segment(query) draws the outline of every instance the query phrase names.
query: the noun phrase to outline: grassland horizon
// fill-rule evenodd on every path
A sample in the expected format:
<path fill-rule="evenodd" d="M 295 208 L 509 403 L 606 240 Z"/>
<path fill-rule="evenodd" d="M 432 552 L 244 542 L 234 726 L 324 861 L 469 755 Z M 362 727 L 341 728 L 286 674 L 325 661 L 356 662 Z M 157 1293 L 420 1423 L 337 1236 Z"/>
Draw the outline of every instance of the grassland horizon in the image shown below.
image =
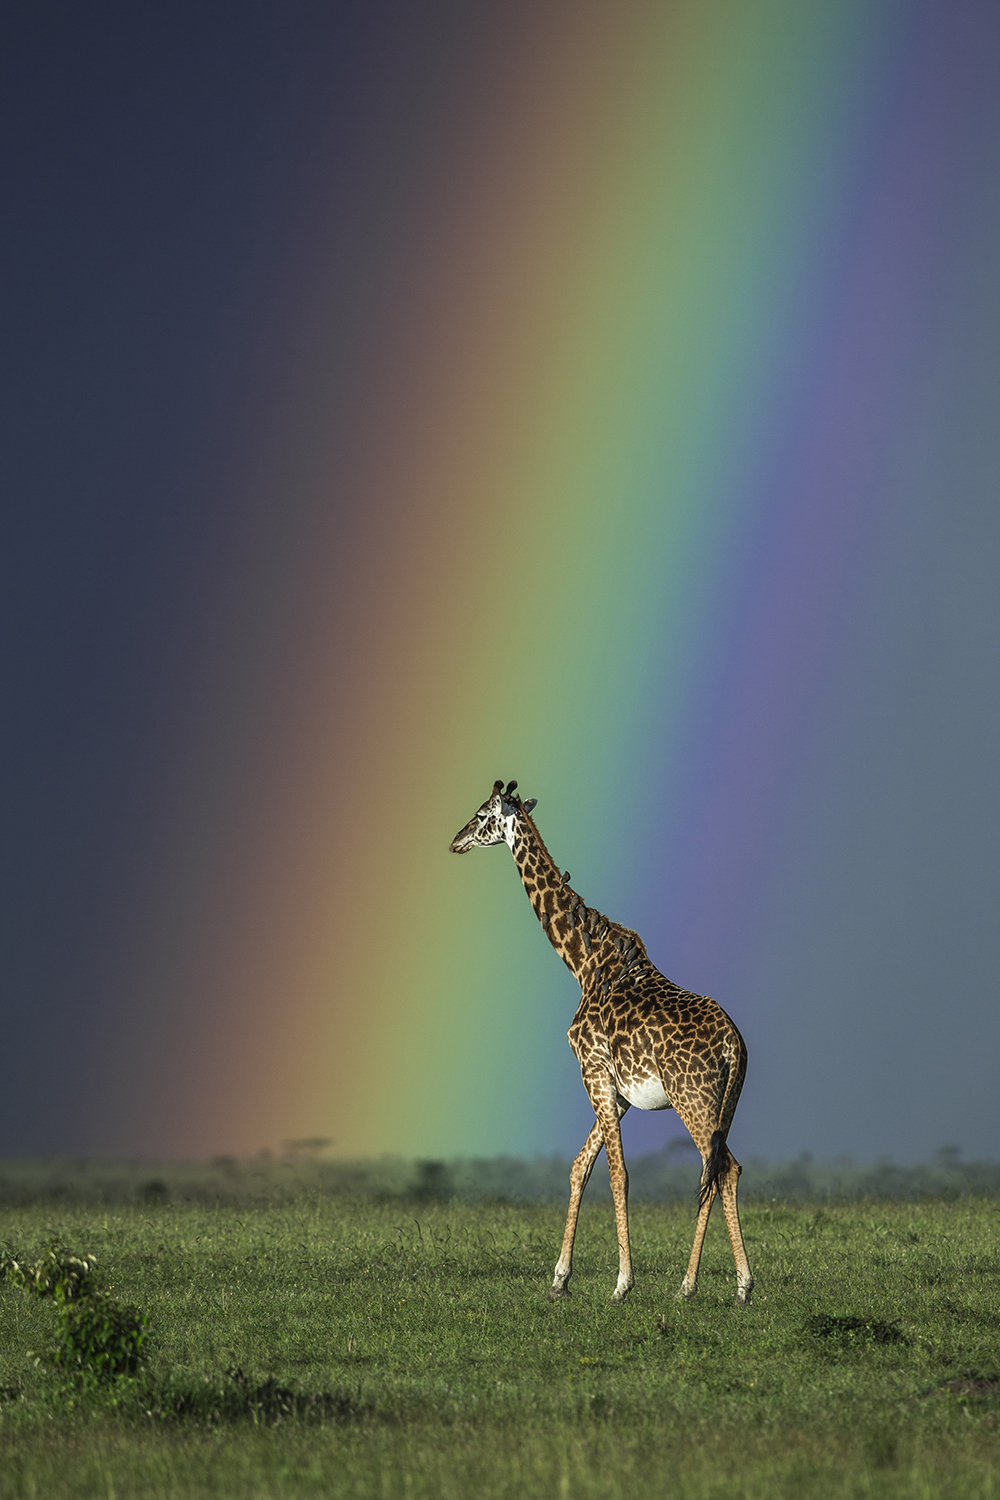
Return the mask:
<path fill-rule="evenodd" d="M 373 1201 L 558 1204 L 567 1199 L 570 1159 L 557 1154 L 526 1159 L 504 1155 L 487 1158 L 415 1159 L 397 1156 L 343 1160 L 331 1154 L 326 1140 L 289 1141 L 278 1153 L 264 1152 L 250 1159 L 221 1154 L 201 1161 L 102 1159 L 66 1155 L 0 1160 L 0 1207 L 52 1202 L 108 1204 L 184 1202 L 247 1204 L 284 1200 L 311 1193 Z M 740 1201 L 836 1202 L 869 1199 L 896 1201 L 1000 1192 L 1000 1162 L 965 1160 L 958 1147 L 944 1146 L 928 1162 L 901 1165 L 886 1158 L 863 1164 L 844 1158 L 821 1160 L 804 1153 L 781 1162 L 747 1158 L 740 1184 Z M 628 1158 L 631 1202 L 681 1203 L 695 1200 L 701 1162 L 687 1137 L 675 1137 L 658 1152 Z M 589 1201 L 610 1201 L 609 1179 L 601 1158 L 585 1194 Z"/>

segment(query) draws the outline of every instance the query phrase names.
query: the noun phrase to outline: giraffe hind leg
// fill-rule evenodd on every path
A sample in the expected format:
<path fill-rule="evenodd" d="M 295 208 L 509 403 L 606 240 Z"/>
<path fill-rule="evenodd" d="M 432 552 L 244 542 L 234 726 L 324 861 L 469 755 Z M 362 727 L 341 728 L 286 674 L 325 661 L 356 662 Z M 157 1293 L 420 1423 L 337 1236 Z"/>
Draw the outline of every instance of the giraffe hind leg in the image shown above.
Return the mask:
<path fill-rule="evenodd" d="M 698 1272 L 709 1219 L 717 1191 L 716 1182 L 719 1166 L 719 1150 L 720 1138 L 718 1132 L 711 1133 L 708 1121 L 692 1119 L 678 1108 L 679 1114 L 701 1155 L 703 1163 L 699 1196 L 699 1209 L 694 1238 L 687 1268 L 677 1295 L 677 1299 L 691 1299 L 696 1295 L 698 1288 Z"/>
<path fill-rule="evenodd" d="M 737 1200 L 738 1181 L 742 1168 L 729 1151 L 729 1158 L 725 1174 L 720 1181 L 720 1194 L 736 1266 L 737 1278 L 737 1303 L 744 1306 L 749 1304 L 754 1284 L 754 1280 L 748 1261 L 739 1218 Z"/>
<path fill-rule="evenodd" d="M 715 1194 L 714 1189 L 701 1200 L 694 1239 L 687 1269 L 676 1298 L 690 1299 L 696 1295 L 698 1287 L 698 1273 L 703 1246 L 709 1218 L 714 1200 Z"/>
<path fill-rule="evenodd" d="M 718 1131 L 712 1138 L 712 1148 L 704 1166 L 698 1219 L 690 1261 L 677 1297 L 690 1298 L 696 1294 L 698 1270 L 709 1216 L 717 1194 L 721 1198 L 737 1272 L 737 1304 L 744 1306 L 749 1304 L 754 1283 L 745 1248 L 739 1218 L 737 1200 L 738 1181 L 742 1170 Z"/>

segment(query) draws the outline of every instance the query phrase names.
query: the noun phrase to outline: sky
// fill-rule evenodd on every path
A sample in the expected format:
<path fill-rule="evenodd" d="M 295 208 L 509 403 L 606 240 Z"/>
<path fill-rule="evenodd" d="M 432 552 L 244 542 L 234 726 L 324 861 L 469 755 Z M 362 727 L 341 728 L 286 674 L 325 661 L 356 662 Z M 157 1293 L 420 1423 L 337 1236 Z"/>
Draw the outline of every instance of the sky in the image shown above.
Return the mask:
<path fill-rule="evenodd" d="M 723 1005 L 746 1037 L 751 1061 L 730 1141 L 737 1156 L 924 1160 L 945 1143 L 974 1158 L 1000 1156 L 996 1087 L 1000 589 L 1000 11 L 983 0 L 574 0 L 64 4 L 11 0 L 1 21 L 2 231 L 3 1018 L 0 1155 L 243 1156 L 318 1136 L 338 1155 L 468 1156 L 575 1152 L 593 1120 L 565 1035 L 578 995 L 532 918 L 506 849 L 454 860 L 447 845 L 499 778 L 518 780 L 551 851 L 589 903 L 639 931 L 664 974 Z M 656 1151 L 682 1130 L 676 1115 L 631 1113 L 623 1124 L 627 1152 Z"/>

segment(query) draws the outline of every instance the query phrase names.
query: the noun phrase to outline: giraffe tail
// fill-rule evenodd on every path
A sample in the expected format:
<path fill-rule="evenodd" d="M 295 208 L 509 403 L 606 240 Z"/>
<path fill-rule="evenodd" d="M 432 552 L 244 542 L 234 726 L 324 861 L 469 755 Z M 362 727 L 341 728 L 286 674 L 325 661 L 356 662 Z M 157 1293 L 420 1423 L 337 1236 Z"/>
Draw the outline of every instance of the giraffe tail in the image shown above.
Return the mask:
<path fill-rule="evenodd" d="M 730 1057 L 725 1057 L 726 1080 L 719 1112 L 720 1127 L 711 1135 L 709 1154 L 704 1164 L 699 1195 L 699 1211 L 703 1209 L 706 1203 L 711 1202 L 719 1188 L 721 1180 L 727 1173 L 732 1159 L 727 1144 L 728 1127 L 722 1128 L 722 1122 L 727 1119 L 727 1108 L 730 1094 L 735 1085 L 737 1099 L 742 1083 L 742 1072 L 732 1067 Z M 731 1121 L 732 1114 L 730 1110 L 728 1117 Z"/>
<path fill-rule="evenodd" d="M 699 1194 L 699 1210 L 703 1209 L 706 1203 L 713 1199 L 722 1178 L 726 1175 L 731 1160 L 724 1130 L 716 1130 L 711 1136 L 709 1154 L 704 1166 Z"/>

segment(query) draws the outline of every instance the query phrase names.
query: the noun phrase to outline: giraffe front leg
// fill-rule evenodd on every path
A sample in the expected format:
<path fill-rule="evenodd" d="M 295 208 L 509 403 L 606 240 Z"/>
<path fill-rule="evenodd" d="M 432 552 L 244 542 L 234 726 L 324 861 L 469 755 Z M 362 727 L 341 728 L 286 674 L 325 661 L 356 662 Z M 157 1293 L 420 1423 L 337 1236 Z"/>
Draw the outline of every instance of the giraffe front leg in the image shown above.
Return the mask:
<path fill-rule="evenodd" d="M 610 1181 L 614 1202 L 619 1255 L 619 1272 L 616 1287 L 611 1299 L 614 1304 L 623 1302 L 634 1284 L 628 1222 L 628 1179 L 621 1138 L 620 1119 L 630 1106 L 619 1098 L 616 1087 L 610 1075 L 605 1075 L 599 1079 L 587 1080 L 588 1089 L 602 1130 L 609 1168 Z"/>
<path fill-rule="evenodd" d="M 584 1146 L 573 1163 L 570 1176 L 570 1199 L 566 1224 L 560 1255 L 555 1269 L 553 1282 L 548 1298 L 553 1301 L 568 1295 L 568 1285 L 572 1271 L 572 1253 L 582 1197 L 598 1155 L 604 1143 L 602 1129 L 596 1120 Z"/>

